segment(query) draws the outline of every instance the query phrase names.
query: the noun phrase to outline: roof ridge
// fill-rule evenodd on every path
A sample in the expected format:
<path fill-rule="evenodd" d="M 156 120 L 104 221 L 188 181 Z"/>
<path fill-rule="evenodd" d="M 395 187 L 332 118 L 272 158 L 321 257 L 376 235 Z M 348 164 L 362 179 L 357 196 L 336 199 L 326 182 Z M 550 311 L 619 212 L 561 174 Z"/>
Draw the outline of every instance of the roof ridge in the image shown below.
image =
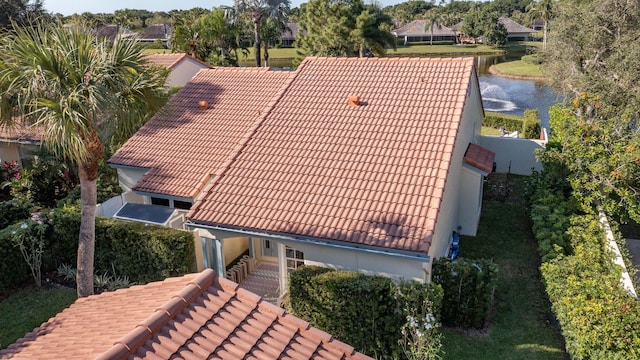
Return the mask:
<path fill-rule="evenodd" d="M 292 72 L 286 82 L 283 84 L 281 89 L 267 105 L 264 112 L 260 111 L 260 116 L 251 128 L 247 131 L 226 161 L 211 174 L 213 178 L 199 194 L 202 194 L 207 192 L 216 185 L 240 155 L 242 151 L 264 123 L 275 107 L 278 104 L 299 74 L 301 69 L 305 67 L 306 59 L 299 65 L 297 70 Z M 201 201 L 197 201 L 186 217 L 189 217 L 199 211 L 202 203 Z"/>
<path fill-rule="evenodd" d="M 165 325 L 205 291 L 208 287 L 212 285 L 218 275 L 211 269 L 206 269 L 187 283 L 185 287 L 176 294 L 172 296 L 170 300 L 166 302 L 158 308 L 148 317 L 139 324 L 130 332 L 117 341 L 106 351 L 96 359 L 105 359 L 124 358 L 133 353 L 156 333 L 162 329 Z"/>

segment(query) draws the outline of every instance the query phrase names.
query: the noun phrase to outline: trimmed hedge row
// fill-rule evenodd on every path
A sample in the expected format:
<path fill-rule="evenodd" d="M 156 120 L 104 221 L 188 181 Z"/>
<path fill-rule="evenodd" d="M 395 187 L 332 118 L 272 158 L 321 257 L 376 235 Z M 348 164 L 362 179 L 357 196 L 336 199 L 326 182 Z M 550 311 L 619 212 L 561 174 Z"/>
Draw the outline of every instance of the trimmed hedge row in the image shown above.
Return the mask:
<path fill-rule="evenodd" d="M 559 177 L 558 169 L 549 164 L 545 164 L 545 173 L 532 175 L 531 210 L 534 233 L 539 242 L 539 248 L 542 259 L 541 272 L 552 305 L 552 309 L 561 325 L 568 352 L 572 359 L 640 359 L 640 303 L 628 294 L 620 284 L 621 269 L 613 264 L 611 254 L 606 250 L 604 234 L 594 214 L 578 214 L 565 190 L 565 177 Z"/>
<path fill-rule="evenodd" d="M 433 282 L 441 285 L 444 291 L 442 314 L 442 322 L 445 326 L 471 328 L 484 328 L 489 316 L 489 310 L 493 303 L 495 290 L 498 280 L 498 265 L 487 259 L 470 260 L 462 259 L 452 260 L 445 258 L 434 259 L 433 268 Z"/>
<path fill-rule="evenodd" d="M 142 223 L 123 221 L 96 217 L 95 268 L 93 273 L 110 274 L 116 276 L 126 276 L 131 282 L 144 283 L 191 272 L 195 263 L 195 251 L 192 233 L 160 226 L 147 225 Z M 78 236 L 80 227 L 80 212 L 78 206 L 70 206 L 52 210 L 42 218 L 49 225 L 45 242 L 41 269 L 43 273 L 54 271 L 62 264 L 75 266 L 77 257 Z M 10 228 L 0 232 L 0 255 L 3 260 L 0 264 L 0 290 L 19 285 L 28 279 L 29 272 L 20 252 L 11 238 Z"/>
<path fill-rule="evenodd" d="M 485 117 L 482 124 L 484 126 L 498 129 L 501 128 L 509 132 L 518 131 L 523 134 L 525 138 L 532 139 L 539 139 L 541 129 L 540 120 L 538 117 L 538 110 L 526 109 L 523 117 L 490 112 L 485 113 Z"/>
<path fill-rule="evenodd" d="M 290 275 L 290 312 L 307 321 L 312 325 L 330 333 L 340 340 L 354 346 L 358 351 L 383 359 L 395 359 L 402 358 L 403 350 L 400 344 L 403 329 L 408 316 L 405 310 L 416 305 L 405 295 L 401 295 L 398 289 L 391 279 L 379 276 L 368 276 L 350 271 L 334 270 L 312 266 L 306 266 L 298 269 Z M 436 316 L 441 304 L 442 290 L 438 285 L 412 282 L 402 288 L 402 294 L 420 293 L 427 298 Z M 414 290 L 409 290 L 406 286 L 412 287 Z"/>
<path fill-rule="evenodd" d="M 181 275 L 192 271 L 195 261 L 195 251 L 192 233 L 165 227 L 98 217 L 96 224 L 95 273 L 111 273 L 116 272 L 118 276 L 126 276 L 133 282 L 143 283 L 163 279 L 170 276 Z M 80 212 L 77 206 L 52 210 L 53 232 L 48 245 L 51 250 L 49 266 L 56 268 L 62 264 L 75 264 L 77 255 L 77 244 L 80 225 Z"/>

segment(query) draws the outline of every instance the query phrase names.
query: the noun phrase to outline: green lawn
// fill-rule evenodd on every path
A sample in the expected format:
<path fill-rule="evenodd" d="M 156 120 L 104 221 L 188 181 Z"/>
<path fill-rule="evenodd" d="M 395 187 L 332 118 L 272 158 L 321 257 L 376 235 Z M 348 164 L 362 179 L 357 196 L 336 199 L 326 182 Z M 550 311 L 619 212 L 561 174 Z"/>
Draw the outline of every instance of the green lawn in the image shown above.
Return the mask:
<path fill-rule="evenodd" d="M 539 261 L 536 242 L 531 232 L 528 212 L 521 200 L 523 177 L 512 176 L 509 181 L 512 187 L 509 199 L 505 202 L 484 200 L 479 230 L 476 237 L 462 237 L 460 244 L 461 249 L 460 256 L 467 258 L 492 258 L 499 266 L 499 284 L 496 290 L 496 304 L 494 317 L 487 330 L 466 334 L 453 329 L 444 329 L 444 359 L 502 359 L 524 360 L 535 359 L 563 359 L 563 348 L 558 330 L 549 321 L 550 310 L 538 269 Z M 501 191 L 488 191 L 498 187 L 488 186 L 484 198 L 500 198 Z"/>
<path fill-rule="evenodd" d="M 526 63 L 520 60 L 515 61 L 505 62 L 494 65 L 497 71 L 502 74 L 507 75 L 517 76 L 538 77 L 546 77 L 542 66 Z"/>
<path fill-rule="evenodd" d="M 55 288 L 49 291 L 43 286 L 40 290 L 34 286 L 29 286 L 16 292 L 0 301 L 0 349 L 5 348 L 64 309 L 74 302 L 77 298 L 76 290 L 68 288 Z"/>

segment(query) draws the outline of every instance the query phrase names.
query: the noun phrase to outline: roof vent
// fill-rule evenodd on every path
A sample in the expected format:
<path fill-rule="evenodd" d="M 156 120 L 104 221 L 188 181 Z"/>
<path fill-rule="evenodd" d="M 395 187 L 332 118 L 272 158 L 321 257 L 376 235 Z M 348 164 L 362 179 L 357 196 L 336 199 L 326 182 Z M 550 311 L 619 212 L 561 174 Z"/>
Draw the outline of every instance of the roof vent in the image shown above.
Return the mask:
<path fill-rule="evenodd" d="M 202 100 L 198 102 L 199 107 L 202 109 L 208 109 L 209 107 L 209 103 L 207 102 L 208 101 Z"/>
<path fill-rule="evenodd" d="M 360 97 L 358 96 L 349 96 L 348 101 L 349 106 L 359 106 L 360 104 Z"/>

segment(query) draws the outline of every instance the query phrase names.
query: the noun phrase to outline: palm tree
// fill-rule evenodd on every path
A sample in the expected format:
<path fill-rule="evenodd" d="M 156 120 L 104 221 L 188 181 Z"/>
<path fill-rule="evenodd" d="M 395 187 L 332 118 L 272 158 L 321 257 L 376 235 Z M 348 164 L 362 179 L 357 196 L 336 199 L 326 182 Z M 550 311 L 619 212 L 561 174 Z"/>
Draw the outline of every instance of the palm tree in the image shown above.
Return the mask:
<path fill-rule="evenodd" d="M 261 44 L 260 29 L 263 21 L 267 18 L 273 18 L 278 19 L 281 23 L 283 18 L 286 21 L 290 8 L 290 0 L 235 0 L 235 4 L 234 9 L 237 14 L 248 14 L 254 26 L 254 33 L 255 37 L 254 42 L 256 66 L 261 67 Z"/>
<path fill-rule="evenodd" d="M 134 42 L 101 40 L 75 27 L 67 29 L 59 22 L 47 23 L 36 23 L 28 27 L 17 28 L 0 40 L 0 50 L 4 54 L 0 59 L 0 124 L 11 127 L 18 120 L 44 129 L 43 142 L 57 157 L 73 161 L 78 167 L 81 190 L 81 226 L 79 236 L 77 270 L 77 290 L 79 298 L 93 294 L 93 274 L 95 233 L 96 183 L 98 176 L 98 163 L 103 155 L 103 142 L 113 134 L 132 133 L 152 113 L 161 107 L 166 102 L 166 92 L 164 88 L 165 74 L 148 65 L 141 55 L 141 50 Z"/>
<path fill-rule="evenodd" d="M 430 46 L 434 45 L 433 44 L 433 29 L 437 26 L 440 30 L 442 26 L 441 23 L 443 19 L 442 13 L 439 8 L 433 7 L 428 13 L 426 21 L 426 26 L 425 31 L 428 30 L 430 31 Z"/>
<path fill-rule="evenodd" d="M 554 0 L 538 0 L 540 1 L 530 3 L 527 7 L 527 14 L 532 18 L 537 18 L 543 20 L 543 50 L 546 50 L 547 39 L 548 23 L 552 16 L 554 4 Z"/>

